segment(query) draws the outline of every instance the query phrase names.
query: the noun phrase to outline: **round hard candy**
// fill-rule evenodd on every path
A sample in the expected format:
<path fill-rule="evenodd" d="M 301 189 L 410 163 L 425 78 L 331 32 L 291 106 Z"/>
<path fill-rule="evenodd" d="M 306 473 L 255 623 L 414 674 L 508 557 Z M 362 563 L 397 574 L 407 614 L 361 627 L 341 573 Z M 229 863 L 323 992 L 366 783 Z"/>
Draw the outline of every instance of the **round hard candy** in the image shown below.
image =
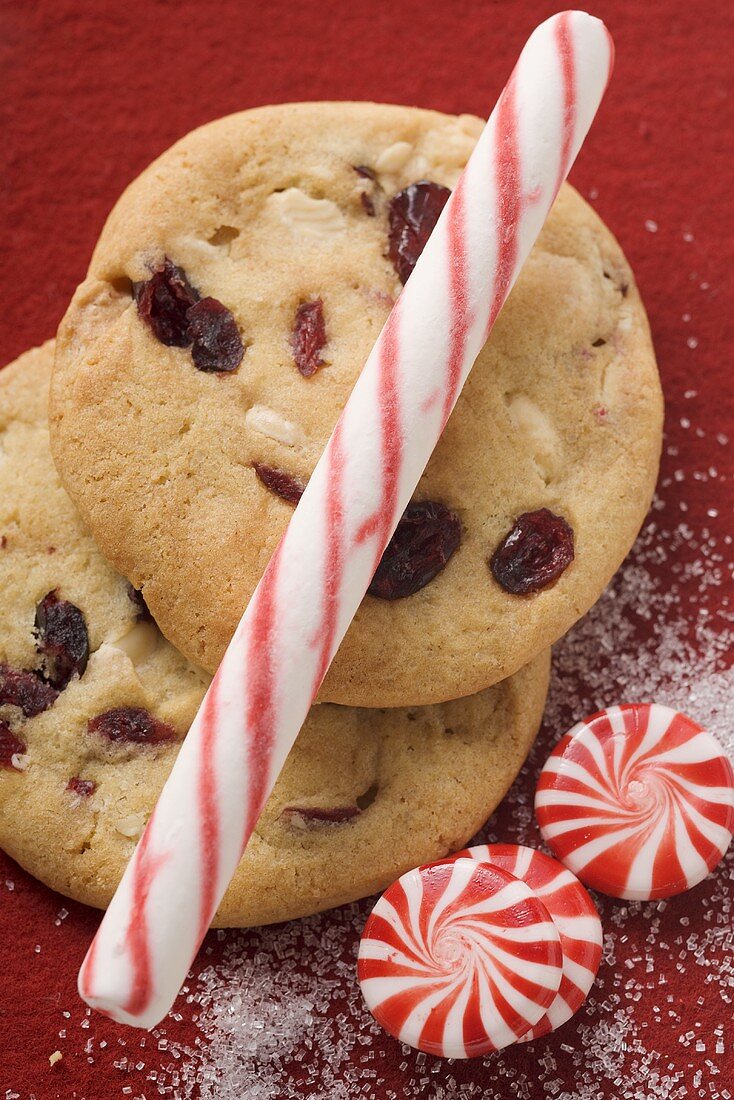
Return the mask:
<path fill-rule="evenodd" d="M 585 1000 L 594 981 L 600 964 L 602 945 L 602 926 L 593 900 L 576 876 L 554 859 L 530 847 L 509 844 L 478 845 L 457 853 L 457 858 L 466 857 L 491 864 L 525 882 L 546 907 L 559 932 L 563 954 L 563 975 L 557 995 L 542 1018 L 520 1041 L 536 1039 L 558 1028 L 576 1013 Z"/>
<path fill-rule="evenodd" d="M 545 906 L 528 887 L 506 871 L 464 858 L 414 869 L 395 882 L 378 901 L 365 926 L 359 950 L 358 973 L 365 1000 L 376 1020 L 392 1035 L 411 1046 L 436 1056 L 465 1058 L 484 1054 L 511 1044 L 539 1022 L 555 998 L 561 981 L 563 955 L 558 931 Z"/>
<path fill-rule="evenodd" d="M 611 707 L 576 725 L 558 744 L 542 770 L 534 804 L 542 835 L 557 857 L 586 884 L 614 897 L 644 900 L 672 896 L 695 886 L 718 864 L 730 844 L 734 830 L 734 770 L 717 740 L 693 720 L 670 708 L 657 704 L 631 704 Z"/>

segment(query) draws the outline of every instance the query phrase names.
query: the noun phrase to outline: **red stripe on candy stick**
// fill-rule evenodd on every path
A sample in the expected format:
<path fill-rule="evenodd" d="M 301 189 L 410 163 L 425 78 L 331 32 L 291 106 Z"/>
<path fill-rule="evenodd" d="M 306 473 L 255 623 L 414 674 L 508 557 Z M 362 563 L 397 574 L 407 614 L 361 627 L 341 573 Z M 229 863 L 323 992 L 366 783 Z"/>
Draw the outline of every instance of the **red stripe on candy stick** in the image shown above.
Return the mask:
<path fill-rule="evenodd" d="M 374 567 L 377 568 L 397 518 L 396 509 L 402 452 L 404 448 L 404 433 L 401 415 L 399 387 L 400 353 L 400 299 L 389 316 L 382 332 L 378 368 L 378 400 L 380 412 L 382 463 L 382 492 L 380 502 L 374 513 L 358 529 L 355 541 L 359 544 L 374 536 L 379 535 Z"/>
<path fill-rule="evenodd" d="M 472 311 L 468 294 L 468 273 L 465 177 L 462 175 L 453 193 L 453 201 L 447 217 L 447 252 L 449 295 L 450 300 L 449 311 L 452 320 L 451 325 L 446 390 L 443 409 L 442 431 L 447 422 L 461 387 L 461 372 L 464 358 L 469 320 Z"/>
<path fill-rule="evenodd" d="M 339 615 L 341 586 L 343 581 L 345 558 L 345 527 L 342 488 L 345 458 L 342 443 L 343 423 L 341 417 L 334 430 L 329 445 L 329 472 L 326 505 L 326 551 L 324 571 L 324 583 L 321 625 L 316 641 L 320 649 L 320 655 L 313 686 L 313 696 L 317 694 L 333 657 Z"/>
<path fill-rule="evenodd" d="M 554 32 L 558 50 L 562 79 L 563 110 L 562 131 L 558 178 L 555 185 L 555 194 L 559 192 L 569 168 L 576 125 L 577 106 L 575 86 L 575 58 L 571 26 L 571 12 L 567 11 L 561 14 L 555 25 Z"/>
<path fill-rule="evenodd" d="M 277 683 L 273 657 L 273 645 L 278 625 L 277 608 L 277 593 L 284 545 L 288 535 L 287 529 L 267 567 L 256 595 L 256 608 L 253 616 L 246 659 L 247 681 L 250 698 L 246 712 L 246 732 L 248 763 L 248 775 L 247 810 L 242 840 L 242 852 L 255 826 L 268 794 L 271 765 L 276 733 L 275 695 Z"/>
<path fill-rule="evenodd" d="M 214 766 L 219 696 L 219 681 L 215 676 L 202 708 L 202 729 L 199 759 L 198 788 L 200 823 L 201 896 L 200 900 L 199 935 L 203 938 L 211 921 L 212 912 L 216 905 L 216 888 L 218 880 L 219 862 L 218 846 L 220 837 L 220 827 L 217 797 L 217 778 Z"/>
<path fill-rule="evenodd" d="M 153 995 L 151 951 L 147 909 L 151 886 L 158 871 L 166 859 L 165 855 L 155 856 L 150 850 L 154 834 L 153 825 L 155 809 L 138 844 L 133 891 L 133 904 L 126 937 L 126 944 L 131 962 L 131 993 L 124 1005 L 124 1011 L 136 1015 L 143 1012 L 150 1003 Z"/>
<path fill-rule="evenodd" d="M 497 120 L 496 146 L 494 151 L 495 183 L 498 207 L 496 220 L 501 232 L 497 241 L 497 257 L 494 283 L 491 289 L 489 315 L 486 332 L 488 336 L 505 301 L 514 275 L 518 256 L 518 228 L 523 208 L 521 170 L 518 142 L 516 100 L 516 69 L 501 96 L 496 108 Z"/>

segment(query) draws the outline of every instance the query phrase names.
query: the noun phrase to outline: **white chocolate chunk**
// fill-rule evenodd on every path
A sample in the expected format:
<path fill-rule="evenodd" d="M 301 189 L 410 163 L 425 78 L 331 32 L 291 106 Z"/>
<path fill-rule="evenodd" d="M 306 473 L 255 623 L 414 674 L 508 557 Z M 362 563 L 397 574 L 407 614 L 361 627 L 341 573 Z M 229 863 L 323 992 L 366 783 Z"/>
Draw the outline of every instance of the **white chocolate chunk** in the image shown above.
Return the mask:
<path fill-rule="evenodd" d="M 146 814 L 142 811 L 138 811 L 118 820 L 115 824 L 115 829 L 122 835 L 132 839 L 136 839 L 141 835 L 146 823 Z"/>
<path fill-rule="evenodd" d="M 393 144 L 383 151 L 378 157 L 375 163 L 375 169 L 381 173 L 394 173 L 400 171 L 406 164 L 412 153 L 412 146 L 407 142 L 401 141 Z"/>
<path fill-rule="evenodd" d="M 627 332 L 631 330 L 633 321 L 631 310 L 625 306 L 620 307 L 619 320 L 617 326 L 618 331 L 623 332 Z"/>
<path fill-rule="evenodd" d="M 452 127 L 429 132 L 426 138 L 426 149 L 431 160 L 437 167 L 463 170 L 474 148 L 476 141 L 459 129 Z"/>
<path fill-rule="evenodd" d="M 30 763 L 30 757 L 28 754 L 16 753 L 11 755 L 11 764 L 14 769 L 20 771 L 26 770 Z"/>
<path fill-rule="evenodd" d="M 557 470 L 559 451 L 559 442 L 557 434 L 547 415 L 531 400 L 525 394 L 517 394 L 508 398 L 508 411 L 517 430 L 526 436 L 532 450 L 533 457 L 539 472 L 544 479 L 548 480 Z"/>
<path fill-rule="evenodd" d="M 213 260 L 218 258 L 221 254 L 220 248 L 216 245 L 208 241 L 192 235 L 179 236 L 175 239 L 171 248 L 171 253 L 180 257 L 187 257 L 192 254 L 199 256 L 206 260 Z"/>
<path fill-rule="evenodd" d="M 298 188 L 289 188 L 283 191 L 271 194 L 266 201 L 266 205 L 276 212 L 282 222 L 292 230 L 323 239 L 332 237 L 342 232 L 345 227 L 345 218 L 338 206 L 333 201 L 326 199 L 314 199 Z"/>
<path fill-rule="evenodd" d="M 262 405 L 254 405 L 246 412 L 245 423 L 250 429 L 288 446 L 292 446 L 306 441 L 306 437 L 300 426 L 284 418 L 274 410 Z"/>
<path fill-rule="evenodd" d="M 411 160 L 411 174 L 418 179 L 422 179 L 430 175 L 430 165 L 428 159 L 420 153 Z"/>
<path fill-rule="evenodd" d="M 156 650 L 161 638 L 158 628 L 151 622 L 142 621 L 134 624 L 131 628 L 118 638 L 107 643 L 126 655 L 134 666 L 141 664 L 147 660 Z"/>

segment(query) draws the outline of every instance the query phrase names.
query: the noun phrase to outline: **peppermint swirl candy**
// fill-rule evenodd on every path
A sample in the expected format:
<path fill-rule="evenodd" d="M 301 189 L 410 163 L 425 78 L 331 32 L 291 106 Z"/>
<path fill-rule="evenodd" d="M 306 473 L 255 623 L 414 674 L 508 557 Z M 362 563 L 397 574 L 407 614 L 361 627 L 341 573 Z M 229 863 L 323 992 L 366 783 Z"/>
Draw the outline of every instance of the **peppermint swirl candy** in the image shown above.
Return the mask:
<path fill-rule="evenodd" d="M 528 885 L 546 907 L 559 932 L 563 954 L 563 975 L 557 995 L 540 1021 L 518 1041 L 522 1042 L 538 1038 L 558 1028 L 575 1014 L 584 1002 L 598 972 L 602 948 L 602 927 L 595 905 L 589 894 L 576 877 L 556 860 L 532 848 L 511 844 L 478 845 L 457 853 L 457 857 L 467 857 L 490 864 L 508 872 Z"/>
<path fill-rule="evenodd" d="M 453 861 L 424 866 L 406 873 L 381 896 L 366 924 L 359 949 L 358 974 L 366 1004 L 378 1022 L 397 1039 L 430 1054 L 446 1057 L 466 1058 L 491 1052 L 513 1043 L 539 1022 L 557 994 L 561 980 L 563 955 L 558 930 L 545 907 L 528 886 L 501 869 L 461 857 Z"/>
<path fill-rule="evenodd" d="M 574 727 L 557 745 L 542 770 L 534 804 L 542 835 L 557 857 L 586 884 L 614 897 L 643 900 L 668 897 L 694 887 L 719 863 L 729 846 L 734 830 L 734 770 L 715 738 L 687 716 L 659 704 L 630 704 L 608 708 Z"/>

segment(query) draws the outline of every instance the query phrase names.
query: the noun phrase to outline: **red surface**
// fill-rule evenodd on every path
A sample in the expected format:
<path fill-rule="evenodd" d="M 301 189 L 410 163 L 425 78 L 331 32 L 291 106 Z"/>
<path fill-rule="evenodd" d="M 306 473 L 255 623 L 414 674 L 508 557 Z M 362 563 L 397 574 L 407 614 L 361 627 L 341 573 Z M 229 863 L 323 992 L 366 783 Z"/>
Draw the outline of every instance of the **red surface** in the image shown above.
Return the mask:
<path fill-rule="evenodd" d="M 559 6 L 545 3 L 396 2 L 190 2 L 39 0 L 35 3 L 0 2 L 1 238 L 0 298 L 4 304 L 0 362 L 52 335 L 85 266 L 104 217 L 123 186 L 159 152 L 192 127 L 231 111 L 274 101 L 330 98 L 377 99 L 487 114 L 529 30 Z M 589 6 L 606 20 L 616 42 L 617 62 L 613 85 L 571 178 L 615 230 L 636 272 L 650 315 L 668 402 L 668 451 L 662 476 L 718 465 L 717 483 L 687 479 L 667 490 L 659 523 L 685 518 L 699 531 L 714 500 L 716 537 L 734 534 L 731 451 L 713 439 L 734 429 L 732 282 L 731 91 L 729 73 L 734 37 L 729 4 L 658 0 L 652 4 L 610 1 Z M 0 998 L 0 1096 L 96 1099 L 126 1095 L 158 1095 L 142 1075 L 115 1069 L 113 1047 L 123 1030 L 99 1020 L 81 1032 L 74 977 L 97 920 L 96 914 L 67 902 L 70 916 L 57 926 L 53 920 L 64 903 L 5 860 L 0 866 L 0 940 L 3 945 L 3 980 Z M 633 1007 L 648 1049 L 660 1052 L 660 1066 L 673 1065 L 692 1095 L 710 1096 L 732 1084 L 724 1055 L 714 1055 L 713 1028 L 733 1013 L 699 965 L 678 973 L 672 965 L 669 991 L 679 1015 L 657 1024 L 647 997 Z M 504 1056 L 508 1076 L 520 1074 L 530 1097 L 555 1094 L 538 1085 L 540 1060 L 553 1054 L 564 1095 L 575 1096 L 581 1069 L 562 1043 L 579 1050 L 578 1034 L 565 1032 Z M 381 1073 L 395 1092 L 421 1076 L 417 1066 L 386 1038 L 379 1049 Z M 440 1068 L 429 1080 L 448 1097 L 460 1095 L 451 1081 L 494 1084 L 488 1069 L 472 1064 Z M 704 885 L 686 897 L 690 932 L 708 927 L 712 890 Z M 618 1069 L 599 1074 L 599 1096 L 616 1098 L 634 1063 L 634 1052 L 622 1052 Z M 627 946 L 618 943 L 616 969 L 645 937 L 644 915 L 631 913 Z M 706 1039 L 704 1054 L 678 1040 L 691 1023 Z M 83 1040 L 91 1035 L 110 1044 L 89 1063 Z M 671 933 L 682 910 L 667 909 L 657 935 Z M 192 1023 L 171 1024 L 167 1035 L 192 1040 Z M 62 1009 L 73 1013 L 74 1034 L 61 1041 Z M 695 1077 L 708 1059 L 716 1063 L 700 1094 Z M 521 780 L 529 794 L 542 759 L 537 758 Z M 47 1056 L 59 1047 L 64 1062 L 51 1071 Z M 513 823 L 505 813 L 496 828 L 509 835 Z M 605 928 L 614 922 L 614 906 L 604 906 Z M 16 884 L 12 893 L 1 885 L 6 876 Z M 721 607 L 729 589 L 722 585 L 717 598 Z M 690 429 L 689 420 L 706 428 L 700 435 Z M 254 954 L 259 933 L 246 938 Z M 673 1096 L 661 1089 L 641 1095 Z M 151 1051 L 145 1073 L 157 1060 Z"/>

